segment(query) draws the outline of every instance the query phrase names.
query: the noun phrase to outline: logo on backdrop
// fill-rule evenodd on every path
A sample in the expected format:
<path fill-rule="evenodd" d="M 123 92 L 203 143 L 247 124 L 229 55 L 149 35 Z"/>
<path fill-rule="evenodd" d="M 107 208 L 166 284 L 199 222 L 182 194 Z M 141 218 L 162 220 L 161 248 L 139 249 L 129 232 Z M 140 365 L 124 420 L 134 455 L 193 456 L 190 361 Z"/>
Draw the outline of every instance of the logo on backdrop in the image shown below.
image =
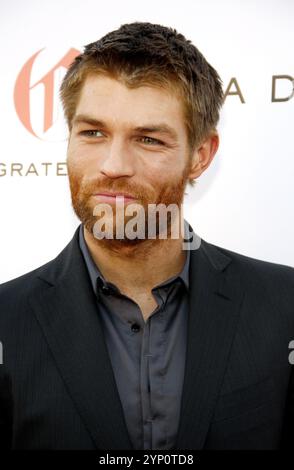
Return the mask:
<path fill-rule="evenodd" d="M 38 68 L 39 62 L 41 62 L 43 48 L 30 57 L 28 61 L 23 66 L 16 80 L 14 91 L 14 104 L 17 115 L 24 127 L 34 136 L 41 139 L 51 130 L 58 119 L 60 104 L 58 101 L 58 93 L 55 92 L 59 89 L 62 76 L 74 59 L 81 52 L 72 48 L 55 64 L 43 73 L 41 73 L 41 77 L 34 81 L 32 78 L 34 68 Z"/>
<path fill-rule="evenodd" d="M 61 142 L 66 140 L 67 129 L 61 104 L 59 98 L 59 88 L 63 77 L 69 66 L 80 52 L 78 49 L 71 48 L 61 57 L 56 61 L 55 57 L 51 57 L 52 52 L 43 48 L 32 55 L 25 63 L 21 69 L 16 79 L 14 90 L 14 105 L 17 116 L 24 127 L 33 137 L 48 142 Z M 5 176 L 67 176 L 67 165 L 65 161 L 50 161 L 42 162 L 38 161 L 26 163 L 22 161 L 8 163 L 0 162 L 0 177 Z"/>

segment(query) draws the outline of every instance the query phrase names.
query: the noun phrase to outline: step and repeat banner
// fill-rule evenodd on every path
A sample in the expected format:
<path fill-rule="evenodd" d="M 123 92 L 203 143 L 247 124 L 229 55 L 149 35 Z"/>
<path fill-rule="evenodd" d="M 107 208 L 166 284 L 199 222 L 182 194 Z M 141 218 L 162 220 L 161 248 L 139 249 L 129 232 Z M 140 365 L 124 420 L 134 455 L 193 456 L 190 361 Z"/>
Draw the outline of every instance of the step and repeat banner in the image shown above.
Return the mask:
<path fill-rule="evenodd" d="M 191 224 L 197 234 L 207 241 L 239 253 L 268 261 L 294 266 L 294 222 L 293 218 L 294 182 L 294 61 L 293 57 L 294 31 L 294 2 L 290 0 L 188 0 L 176 1 L 150 0 L 143 2 L 132 0 L 103 2 L 99 0 L 53 0 L 47 1 L 25 0 L 3 1 L 0 8 L 1 52 L 0 122 L 1 126 L 0 183 L 1 251 L 0 284 L 27 272 L 54 258 L 70 240 L 79 222 L 72 210 L 66 167 L 67 131 L 58 94 L 60 84 L 68 66 L 85 45 L 126 23 L 137 21 L 147 21 L 173 27 L 194 43 L 221 76 L 226 97 L 219 123 L 220 147 L 210 167 L 202 174 L 194 188 L 188 187 L 185 198 L 185 217 Z"/>

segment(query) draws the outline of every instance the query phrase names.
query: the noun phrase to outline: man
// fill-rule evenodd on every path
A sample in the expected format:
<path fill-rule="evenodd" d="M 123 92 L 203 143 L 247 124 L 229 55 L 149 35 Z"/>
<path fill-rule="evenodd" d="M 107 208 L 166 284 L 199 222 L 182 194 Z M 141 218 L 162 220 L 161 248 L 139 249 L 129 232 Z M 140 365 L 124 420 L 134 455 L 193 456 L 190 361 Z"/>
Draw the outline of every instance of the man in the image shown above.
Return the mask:
<path fill-rule="evenodd" d="M 2 448 L 30 449 L 274 449 L 292 445 L 294 420 L 294 394 L 293 373 L 289 359 L 289 343 L 294 337 L 294 268 L 253 259 L 203 241 L 192 247 L 189 222 L 184 221 L 185 231 L 172 238 L 172 229 L 183 222 L 181 207 L 186 185 L 194 182 L 210 164 L 218 148 L 219 138 L 216 128 L 223 99 L 221 81 L 217 73 L 192 43 L 173 29 L 154 24 L 137 22 L 126 24 L 86 47 L 69 68 L 61 86 L 61 97 L 69 129 L 67 162 L 73 207 L 81 222 L 71 241 L 54 260 L 0 287 L 0 339 L 3 345 L 3 363 L 0 367 L 0 431 Z M 149 206 L 178 207 L 174 215 L 168 214 L 165 236 L 157 215 L 152 228 L 148 216 Z M 134 203 L 142 209 L 136 220 L 143 236 L 117 236 L 131 221 L 129 209 Z M 150 227 L 154 237 L 148 237 Z"/>

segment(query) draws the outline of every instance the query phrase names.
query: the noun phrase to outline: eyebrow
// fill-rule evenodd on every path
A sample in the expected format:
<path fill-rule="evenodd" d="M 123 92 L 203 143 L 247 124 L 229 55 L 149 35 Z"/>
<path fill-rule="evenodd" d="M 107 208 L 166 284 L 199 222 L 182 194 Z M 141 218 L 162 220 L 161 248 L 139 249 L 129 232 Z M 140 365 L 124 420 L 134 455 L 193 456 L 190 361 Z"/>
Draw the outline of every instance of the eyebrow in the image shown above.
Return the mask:
<path fill-rule="evenodd" d="M 134 128 L 134 131 L 142 133 L 153 133 L 157 132 L 168 136 L 177 141 L 178 137 L 176 131 L 168 125 L 164 123 L 159 123 L 157 124 L 147 124 L 143 126 L 138 126 Z M 104 128 L 108 128 L 105 122 L 84 114 L 79 114 L 74 117 L 73 121 L 73 125 L 82 123 Z"/>

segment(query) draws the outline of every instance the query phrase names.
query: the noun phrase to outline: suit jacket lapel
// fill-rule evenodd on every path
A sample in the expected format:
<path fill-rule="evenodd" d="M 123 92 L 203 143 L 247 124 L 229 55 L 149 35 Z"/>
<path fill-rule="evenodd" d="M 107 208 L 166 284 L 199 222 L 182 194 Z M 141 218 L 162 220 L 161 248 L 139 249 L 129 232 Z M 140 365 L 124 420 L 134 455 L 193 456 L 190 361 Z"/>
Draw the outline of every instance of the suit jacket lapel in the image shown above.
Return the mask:
<path fill-rule="evenodd" d="M 77 409 L 97 448 L 104 449 L 132 449 L 114 376 L 97 309 L 96 299 L 90 284 L 84 261 L 78 245 L 78 229 L 72 240 L 56 259 L 54 263 L 50 263 L 41 276 L 40 287 L 30 300 L 32 307 L 46 338 L 66 387 L 75 404 Z"/>
<path fill-rule="evenodd" d="M 231 259 L 212 245 L 202 240 L 200 249 L 191 251 L 190 280 L 191 285 L 189 303 L 187 351 L 180 420 L 176 445 L 176 449 L 199 449 L 203 448 L 226 368 L 233 339 L 235 334 L 243 297 L 243 291 L 239 275 L 234 266 L 230 265 Z"/>

